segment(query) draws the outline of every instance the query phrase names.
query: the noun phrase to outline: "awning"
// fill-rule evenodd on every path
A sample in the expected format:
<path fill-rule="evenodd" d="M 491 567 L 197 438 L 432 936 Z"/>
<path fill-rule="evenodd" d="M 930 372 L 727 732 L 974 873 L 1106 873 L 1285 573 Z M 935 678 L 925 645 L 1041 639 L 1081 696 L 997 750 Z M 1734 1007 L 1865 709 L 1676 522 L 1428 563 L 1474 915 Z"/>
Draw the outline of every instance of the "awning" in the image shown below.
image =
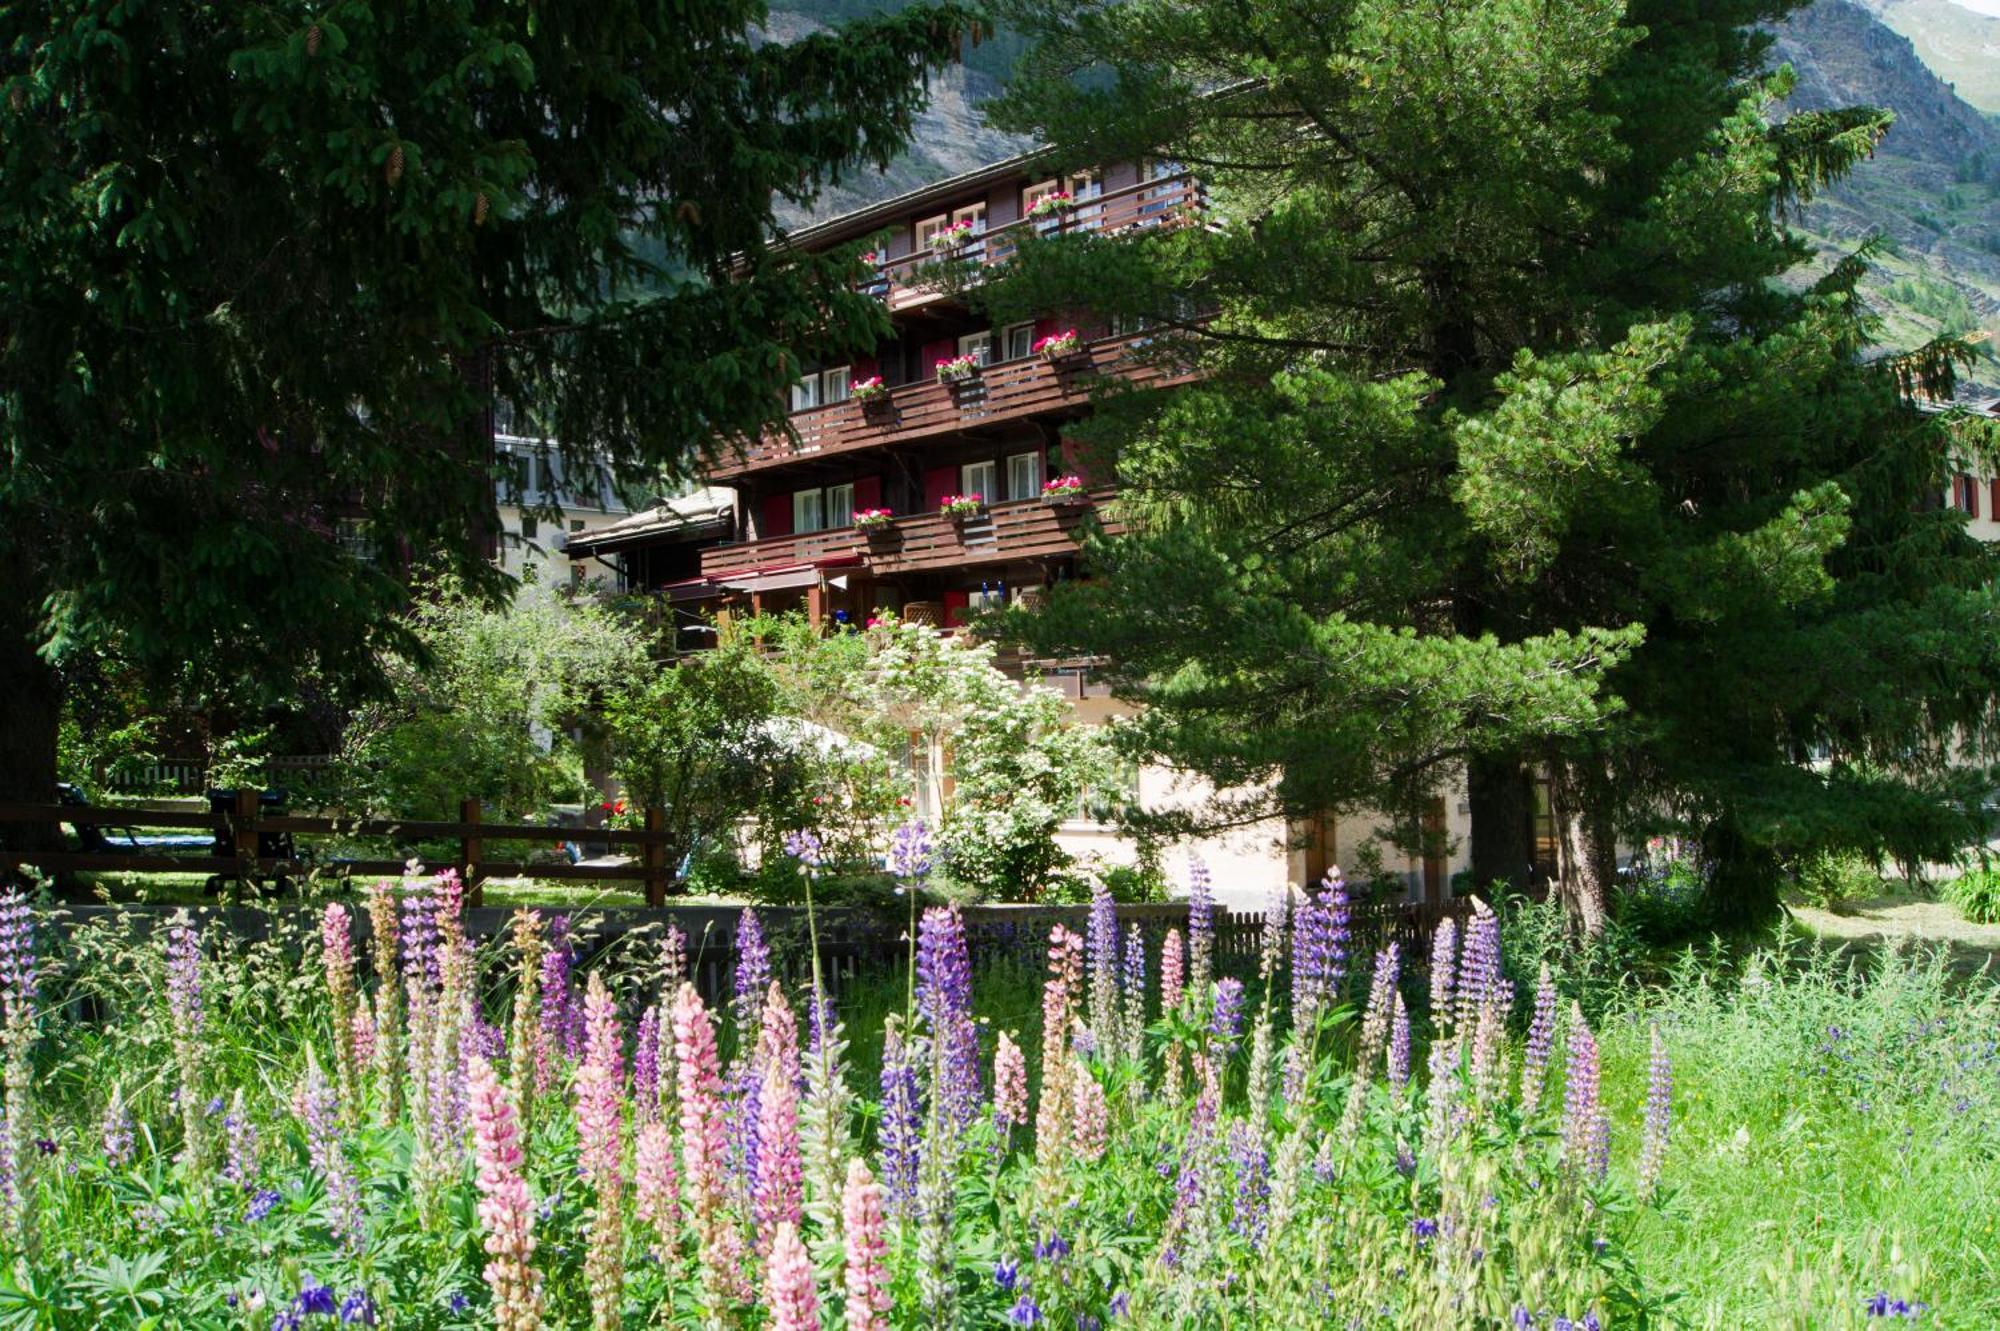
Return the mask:
<path fill-rule="evenodd" d="M 721 587 L 740 592 L 761 592 L 802 588 L 816 585 L 826 570 L 858 566 L 863 561 L 858 554 L 830 557 L 813 563 L 783 566 L 720 579 Z"/>
<path fill-rule="evenodd" d="M 666 594 L 670 603 L 678 603 L 712 599 L 720 595 L 725 588 L 714 579 L 699 576 L 660 586 L 657 590 Z"/>

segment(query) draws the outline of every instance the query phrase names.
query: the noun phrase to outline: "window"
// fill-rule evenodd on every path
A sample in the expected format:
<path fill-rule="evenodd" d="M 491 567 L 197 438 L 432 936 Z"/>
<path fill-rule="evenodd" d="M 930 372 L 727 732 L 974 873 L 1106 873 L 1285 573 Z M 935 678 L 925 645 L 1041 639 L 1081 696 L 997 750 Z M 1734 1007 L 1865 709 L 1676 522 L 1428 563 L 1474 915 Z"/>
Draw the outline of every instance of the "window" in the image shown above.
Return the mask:
<path fill-rule="evenodd" d="M 791 394 L 791 410 L 795 412 L 814 408 L 820 405 L 821 378 L 817 375 L 810 375 L 792 385 Z"/>
<path fill-rule="evenodd" d="M 971 355 L 976 357 L 979 364 L 984 365 L 992 362 L 993 336 L 990 330 L 983 331 L 962 336 L 958 340 L 958 354 L 962 356 Z"/>
<path fill-rule="evenodd" d="M 854 506 L 854 487 L 852 483 L 827 487 L 825 494 L 825 522 L 828 529 L 844 528 L 852 525 Z"/>
<path fill-rule="evenodd" d="M 569 531 L 572 533 L 582 533 L 585 529 L 585 524 L 583 520 L 579 519 L 571 519 L 569 525 Z"/>
<path fill-rule="evenodd" d="M 1034 324 L 1025 322 L 1008 326 L 1002 332 L 1002 359 L 1009 361 L 1024 359 L 1032 354 Z"/>
<path fill-rule="evenodd" d="M 1979 515 L 1979 508 L 1977 486 L 1973 477 L 1962 473 L 1955 476 L 1953 482 L 1953 506 L 1975 520 Z"/>
<path fill-rule="evenodd" d="M 983 584 L 979 589 L 968 592 L 968 610 L 973 611 L 995 610 L 1004 608 L 1006 603 L 1006 594 L 1004 584 L 999 585 Z"/>
<path fill-rule="evenodd" d="M 814 489 L 797 492 L 793 495 L 793 529 L 795 533 L 807 533 L 820 531 L 825 528 L 824 497 L 822 490 Z"/>
<path fill-rule="evenodd" d="M 936 234 L 946 226 L 950 219 L 942 214 L 934 217 L 923 219 L 914 224 L 914 251 L 921 251 L 931 249 Z"/>
<path fill-rule="evenodd" d="M 982 202 L 955 209 L 951 214 L 951 222 L 955 226 L 968 221 L 972 223 L 972 230 L 975 235 L 983 234 L 986 228 L 987 205 Z"/>
<path fill-rule="evenodd" d="M 1071 215 L 1074 222 L 1088 226 L 1095 225 L 1105 211 L 1104 204 L 1095 201 L 1103 195 L 1103 182 L 1101 172 L 1088 171 L 1069 175 L 1063 185 L 1072 196 L 1073 204 Z"/>
<path fill-rule="evenodd" d="M 1141 175 L 1148 187 L 1141 191 L 1139 213 L 1143 221 L 1156 220 L 1180 197 L 1184 184 L 1175 178 L 1182 174 L 1181 165 L 1169 159 L 1151 159 L 1142 166 Z"/>
<path fill-rule="evenodd" d="M 1042 199 L 1059 191 L 1059 182 L 1052 178 L 1024 187 L 1022 193 L 1021 208 L 1024 216 Z"/>
<path fill-rule="evenodd" d="M 960 493 L 967 496 L 976 495 L 990 505 L 996 498 L 996 465 L 991 460 L 965 464 L 961 468 L 961 478 Z"/>
<path fill-rule="evenodd" d="M 1008 494 L 1013 500 L 1039 497 L 1043 480 L 1042 469 L 1042 456 L 1040 452 L 1031 452 L 1009 456 L 1007 460 Z"/>
<path fill-rule="evenodd" d="M 849 366 L 843 365 L 825 371 L 820 375 L 821 383 L 820 401 L 824 404 L 848 401 L 851 381 L 851 371 Z"/>

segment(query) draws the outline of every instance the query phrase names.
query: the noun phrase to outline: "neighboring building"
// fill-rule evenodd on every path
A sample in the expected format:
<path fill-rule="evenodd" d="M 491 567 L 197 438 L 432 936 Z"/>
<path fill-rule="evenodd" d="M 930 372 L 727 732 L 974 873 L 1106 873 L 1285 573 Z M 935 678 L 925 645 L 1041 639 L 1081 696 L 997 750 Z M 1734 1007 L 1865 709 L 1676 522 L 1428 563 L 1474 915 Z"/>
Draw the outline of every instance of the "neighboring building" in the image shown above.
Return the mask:
<path fill-rule="evenodd" d="M 494 445 L 500 472 L 495 486 L 499 526 L 494 543 L 494 559 L 506 573 L 556 587 L 589 578 L 584 557 L 572 558 L 569 547 L 574 540 L 594 534 L 626 518 L 630 512 L 606 470 L 594 467 L 586 472 L 567 463 L 550 441 L 514 432 L 514 424 L 503 417 L 497 418 Z"/>
<path fill-rule="evenodd" d="M 1081 575 L 1077 540 L 1090 522 L 1117 531 L 1109 486 L 1086 474 L 1063 431 L 1088 410 L 1088 380 L 1108 373 L 1155 380 L 1159 371 L 1128 354 L 1146 333 L 1112 327 L 1088 314 L 994 327 L 959 295 L 922 282 L 920 268 L 947 257 L 977 271 L 1006 260 L 1027 231 L 1121 232 L 1194 222 L 1205 200 L 1190 175 L 1164 160 L 1057 177 L 1030 155 L 997 163 L 793 233 L 792 242 L 810 250 L 889 233 L 872 286 L 891 314 L 895 332 L 867 358 L 812 367 L 792 388 L 789 427 L 711 465 L 707 479 L 735 491 L 733 508 L 705 499 L 698 510 L 656 510 L 570 541 L 571 554 L 615 561 L 624 590 L 658 592 L 686 623 L 711 613 L 801 610 L 817 622 L 862 623 L 879 610 L 951 630 L 976 609 L 1037 599 L 1050 585 Z M 1256 827 L 1199 848 L 1237 904 L 1253 903 L 1275 888 L 1313 880 L 1362 834 L 1359 825 L 1336 829 L 1329 818 L 1310 829 Z M 1008 666 L 1065 692 L 1085 720 L 1102 721 L 1119 709 L 1083 663 L 1014 661 Z M 1108 827 L 1081 820 L 1064 829 L 1065 848 L 1116 862 L 1133 850 Z M 1137 796 L 1149 806 L 1200 797 L 1202 790 L 1162 770 L 1136 773 Z M 1443 896 L 1454 862 L 1387 863 L 1421 894 Z M 1049 480 L 1075 474 L 1085 482 L 1078 496 L 1043 496 Z M 952 496 L 976 496 L 977 510 L 957 518 L 940 511 Z M 1074 328 L 1075 350 L 1053 355 L 1040 344 Z M 1463 844 L 1463 820 L 1440 802 L 1434 813 Z M 953 361 L 963 376 L 946 382 L 938 368 Z M 873 526 L 855 519 L 876 509 Z"/>

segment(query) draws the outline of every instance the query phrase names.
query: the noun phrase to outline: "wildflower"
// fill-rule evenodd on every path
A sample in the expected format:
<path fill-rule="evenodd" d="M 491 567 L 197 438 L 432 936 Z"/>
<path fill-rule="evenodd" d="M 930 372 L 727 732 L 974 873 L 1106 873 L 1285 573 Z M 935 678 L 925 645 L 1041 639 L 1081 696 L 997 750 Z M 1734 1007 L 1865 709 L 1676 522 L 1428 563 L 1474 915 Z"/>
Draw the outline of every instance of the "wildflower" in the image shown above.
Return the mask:
<path fill-rule="evenodd" d="M 540 1014 L 535 1083 L 537 1096 L 554 1091 L 558 1058 L 574 1057 L 581 1049 L 581 1012 L 572 989 L 571 974 L 573 961 L 567 916 L 557 915 L 550 922 L 548 947 L 541 954 L 541 969 L 539 978 Z M 522 936 L 517 925 L 517 941 Z"/>
<path fill-rule="evenodd" d="M 1208 1032 L 1219 1044 L 1219 1057 L 1226 1060 L 1241 1032 L 1243 1013 L 1243 983 L 1233 977 L 1226 977 L 1215 983 L 1213 1006 Z"/>
<path fill-rule="evenodd" d="M 350 1130 L 359 1126 L 360 1098 L 359 1059 L 354 1037 L 354 1023 L 357 1012 L 352 926 L 347 907 L 337 902 L 325 906 L 321 921 L 322 955 L 332 1028 L 335 1078 L 344 1122 Z"/>
<path fill-rule="evenodd" d="M 1348 1099 L 1340 1127 L 1341 1139 L 1351 1141 L 1358 1130 L 1365 1112 L 1366 1100 L 1376 1059 L 1383 1055 L 1399 994 L 1397 990 L 1399 948 L 1392 943 L 1377 955 L 1369 995 L 1363 1018 L 1360 1045 L 1355 1058 Z"/>
<path fill-rule="evenodd" d="M 1408 1013 L 1401 992 L 1393 995 L 1392 1006 L 1391 1039 L 1387 1057 L 1389 1081 L 1392 1090 L 1399 1100 L 1408 1086 L 1411 1066 L 1411 1031 Z"/>
<path fill-rule="evenodd" d="M 1191 855 L 1189 860 L 1188 935 L 1190 956 L 1189 983 L 1197 994 L 1206 993 L 1212 973 L 1213 941 L 1213 902 L 1209 870 L 1199 857 Z"/>
<path fill-rule="evenodd" d="M 919 1139 L 919 1094 L 915 1069 L 909 1059 L 899 1022 L 893 1015 L 885 1024 L 885 1043 L 881 1074 L 881 1123 L 878 1135 L 881 1144 L 883 1177 L 892 1210 L 906 1217 L 915 1197 Z"/>
<path fill-rule="evenodd" d="M 931 845 L 928 827 L 922 819 L 912 819 L 900 825 L 893 834 L 889 855 L 890 873 L 904 885 L 914 884 L 926 878 L 930 869 Z"/>
<path fill-rule="evenodd" d="M 1073 1014 L 1074 996 L 1081 976 L 1082 940 L 1060 924 L 1051 929 L 1048 961 L 1050 974 L 1044 984 L 1042 1067 L 1044 1071 L 1036 1122 L 1036 1162 L 1049 1195 L 1042 1200 L 1053 1203 L 1060 1191 L 1061 1171 L 1071 1136 L 1068 1079 L 1070 1060 L 1066 1047 Z"/>
<path fill-rule="evenodd" d="M 1027 1121 L 1028 1104 L 1027 1069 L 1024 1054 L 1008 1033 L 1002 1032 L 999 1037 L 994 1058 L 994 1112 L 996 1124 L 1004 1134 Z"/>
<path fill-rule="evenodd" d="M 656 1250 L 663 1256 L 671 1251 L 677 1230 L 679 1194 L 679 1177 L 671 1131 L 664 1122 L 646 1123 L 639 1131 L 635 1151 L 634 1178 L 636 1215 L 642 1223 L 652 1226 L 659 1240 Z"/>
<path fill-rule="evenodd" d="M 1436 1237 L 1439 1231 L 1439 1227 L 1436 1219 L 1425 1217 L 1414 1217 L 1410 1226 L 1412 1234 L 1420 1244 L 1425 1244 Z"/>
<path fill-rule="evenodd" d="M 37 963 L 34 941 L 33 910 L 24 894 L 17 888 L 10 888 L 0 895 L 0 1009 L 11 1024 L 17 1015 L 25 1019 L 37 994 Z"/>
<path fill-rule="evenodd" d="M 736 1031 L 737 1056 L 731 1068 L 729 1082 L 738 1102 L 731 1120 L 731 1161 L 738 1169 L 740 1180 L 746 1186 L 756 1178 L 758 1102 L 761 1092 L 761 1077 L 754 1058 L 761 1031 L 763 1003 L 772 978 L 771 955 L 758 916 L 747 907 L 741 912 L 735 937 L 736 954 L 731 1009 Z"/>
<path fill-rule="evenodd" d="M 634 1108 L 640 1122 L 650 1121 L 657 1116 L 659 1108 L 659 1007 L 656 1003 L 647 1007 L 641 1015 L 635 1031 L 632 1070 Z"/>
<path fill-rule="evenodd" d="M 1109 1110 L 1103 1087 L 1085 1067 L 1078 1064 L 1071 1069 L 1074 1106 L 1072 1124 L 1072 1142 L 1076 1154 L 1085 1161 L 1094 1162 L 1102 1158 L 1109 1146 Z"/>
<path fill-rule="evenodd" d="M 801 872 L 810 873 L 820 868 L 823 861 L 823 843 L 817 833 L 809 829 L 789 831 L 783 834 L 782 842 L 785 853 L 799 863 Z"/>
<path fill-rule="evenodd" d="M 763 1020 L 756 1057 L 762 1080 L 757 1135 L 756 1171 L 753 1188 L 753 1215 L 766 1243 L 777 1226 L 787 1222 L 796 1228 L 801 1222 L 803 1168 L 800 1156 L 797 1099 L 798 1058 L 796 1046 L 796 1021 L 777 984 L 772 984 L 763 1007 Z"/>
<path fill-rule="evenodd" d="M 1228 1142 L 1231 1161 L 1235 1172 L 1237 1187 L 1231 1230 L 1248 1241 L 1253 1248 L 1261 1246 L 1265 1234 L 1271 1190 L 1270 1157 L 1262 1136 L 1247 1121 L 1232 1124 Z"/>
<path fill-rule="evenodd" d="M 671 1013 L 676 1048 L 683 1186 L 689 1203 L 699 1251 L 704 1297 L 711 1308 L 719 1308 L 742 1291 L 740 1240 L 735 1226 L 724 1212 L 726 1136 L 722 1114 L 719 1057 L 708 1011 L 693 987 L 685 982 L 677 993 Z"/>
<path fill-rule="evenodd" d="M 1090 979 L 1089 994 L 1089 1016 L 1091 1031 L 1097 1046 L 1114 1056 L 1121 1041 L 1118 1028 L 1117 975 L 1119 956 L 1119 931 L 1115 903 L 1108 886 L 1100 881 L 1095 885 L 1086 927 L 1086 952 Z"/>
<path fill-rule="evenodd" d="M 516 959 L 516 986 L 511 1024 L 511 1047 L 508 1071 L 518 1114 L 525 1131 L 531 1135 L 534 1116 L 534 1099 L 545 1076 L 553 1079 L 553 1060 L 542 1019 L 542 971 L 544 944 L 539 911 L 518 909 L 512 918 L 511 933 Z"/>
<path fill-rule="evenodd" d="M 1481 900 L 1474 897 L 1474 915 L 1466 930 L 1456 986 L 1456 1025 L 1461 1031 L 1470 1032 L 1477 1021 L 1480 1008 L 1492 1000 L 1501 981 L 1499 922 L 1493 911 Z"/>
<path fill-rule="evenodd" d="M 1639 1172 L 1639 1190 L 1641 1197 L 1650 1196 L 1657 1185 L 1668 1143 L 1672 1093 L 1672 1073 L 1670 1060 L 1659 1029 L 1656 1025 L 1651 1032 L 1651 1050 L 1648 1091 L 1645 1109 Z"/>
<path fill-rule="evenodd" d="M 862 1160 L 850 1161 L 843 1197 L 845 1312 L 847 1331 L 888 1331 L 887 1315 L 892 1307 L 887 1269 L 883 1191 Z"/>
<path fill-rule="evenodd" d="M 376 1308 L 372 1299 L 363 1289 L 354 1289 L 341 1302 L 338 1315 L 339 1321 L 343 1324 L 373 1326 L 377 1324 Z"/>
<path fill-rule="evenodd" d="M 256 1223 L 266 1218 L 282 1199 L 280 1192 L 269 1189 L 263 1189 L 254 1193 L 245 1213 L 245 1223 Z"/>
<path fill-rule="evenodd" d="M 364 1211 L 359 1185 L 346 1157 L 340 1109 L 335 1089 L 327 1082 L 315 1056 L 309 1046 L 305 1076 L 294 1096 L 294 1109 L 305 1130 L 310 1161 L 324 1181 L 330 1228 L 350 1249 L 358 1247 L 363 1239 Z"/>
<path fill-rule="evenodd" d="M 818 1306 L 811 1263 L 793 1223 L 787 1222 L 779 1224 L 773 1240 L 767 1280 L 767 1302 L 772 1316 L 771 1331 L 819 1331 Z"/>
<path fill-rule="evenodd" d="M 100 1137 L 107 1163 L 114 1168 L 121 1168 L 132 1161 L 135 1148 L 135 1129 L 133 1119 L 125 1103 L 120 1084 L 114 1080 L 110 1098 L 101 1121 Z"/>
<path fill-rule="evenodd" d="M 234 1091 L 230 1108 L 223 1121 L 225 1140 L 225 1161 L 222 1173 L 225 1179 L 238 1187 L 249 1188 L 258 1174 L 258 1134 L 254 1121 L 248 1113 L 243 1090 L 239 1087 Z"/>
<path fill-rule="evenodd" d="M 972 1015 L 970 964 L 962 917 L 956 906 L 926 909 L 922 918 L 917 947 L 916 997 L 918 1014 L 925 1023 L 934 1062 L 931 1091 L 945 1121 L 955 1130 L 968 1126 L 977 1114 L 980 1097 L 977 1034 Z"/>
<path fill-rule="evenodd" d="M 1523 1056 L 1520 1095 L 1520 1105 L 1523 1117 L 1533 1115 L 1539 1106 L 1546 1078 L 1546 1069 L 1553 1045 L 1558 1017 L 1557 994 L 1548 966 L 1544 962 L 1538 974 L 1533 1011 Z"/>
<path fill-rule="evenodd" d="M 1184 990 L 1183 948 L 1181 932 L 1177 929 L 1170 929 L 1162 946 L 1161 973 L 1161 1003 L 1164 1011 L 1171 1012 L 1180 1006 Z"/>
<path fill-rule="evenodd" d="M 1042 1319 L 1042 1314 L 1038 1305 L 1030 1294 L 1022 1293 L 1006 1314 L 1009 1323 L 1016 1326 L 1031 1326 L 1039 1324 Z"/>
<path fill-rule="evenodd" d="M 1123 995 L 1122 1029 L 1125 1043 L 1124 1056 L 1136 1064 L 1143 1058 L 1146 1014 L 1146 943 L 1141 929 L 1134 927 L 1127 931 L 1121 980 Z"/>
<path fill-rule="evenodd" d="M 1058 1232 L 1052 1232 L 1047 1240 L 1037 1242 L 1034 1251 L 1036 1262 L 1047 1263 L 1058 1262 L 1071 1253 L 1071 1244 Z"/>
<path fill-rule="evenodd" d="M 583 1058 L 573 1086 L 580 1170 L 596 1192 L 585 1265 L 594 1325 L 601 1331 L 617 1331 L 623 1283 L 622 1166 L 622 1039 L 615 1006 L 599 972 L 591 972 L 584 1001 L 586 1032 Z"/>
<path fill-rule="evenodd" d="M 1004 1292 L 1015 1292 L 1019 1277 L 1019 1263 L 1017 1259 L 1004 1258 L 995 1264 L 993 1277 L 998 1288 Z"/>
<path fill-rule="evenodd" d="M 1599 1100 L 1599 1058 L 1597 1044 L 1578 1007 L 1573 1005 L 1571 1016 L 1572 1031 L 1564 1104 L 1564 1159 L 1574 1169 L 1595 1178 L 1602 1178 L 1608 1167 L 1608 1121 Z"/>
<path fill-rule="evenodd" d="M 335 1316 L 337 1306 L 335 1294 L 331 1287 L 310 1278 L 293 1301 L 293 1310 L 302 1315 L 318 1315 Z"/>
<path fill-rule="evenodd" d="M 373 1024 L 374 1040 L 373 1072 L 376 1078 L 378 1121 L 387 1128 L 401 1120 L 403 1087 L 403 995 L 402 986 L 396 982 L 399 938 L 397 907 L 390 883 L 380 880 L 370 888 L 368 902 L 373 941 L 373 964 L 378 977 Z"/>
<path fill-rule="evenodd" d="M 523 1172 L 524 1158 L 515 1106 L 487 1059 L 474 1057 L 469 1076 L 470 1112 L 475 1146 L 476 1184 L 480 1197 L 477 1213 L 485 1236 L 484 1249 L 490 1259 L 482 1273 L 492 1293 L 495 1325 L 505 1331 L 533 1331 L 540 1326 L 541 1305 L 538 1276 L 530 1262 L 534 1251 L 533 1204 Z M 454 1311 L 463 1311 L 462 1294 L 454 1299 Z"/>
<path fill-rule="evenodd" d="M 1430 1010 L 1434 1026 L 1440 1031 L 1447 1031 L 1451 1026 L 1453 976 L 1457 942 L 1457 927 L 1454 919 L 1447 917 L 1439 923 L 1434 934 L 1430 965 Z"/>
<path fill-rule="evenodd" d="M 200 1081 L 205 1020 L 200 970 L 201 942 L 187 910 L 180 910 L 173 918 L 168 929 L 166 947 L 167 973 L 166 992 L 173 1033 L 183 1131 L 182 1161 L 190 1168 L 200 1168 L 204 1130 L 197 1087 Z"/>
<path fill-rule="evenodd" d="M 1124 1317 L 1129 1314 L 1130 1302 L 1130 1294 L 1126 1291 L 1120 1290 L 1114 1293 L 1107 1306 L 1108 1315 L 1115 1319 Z"/>

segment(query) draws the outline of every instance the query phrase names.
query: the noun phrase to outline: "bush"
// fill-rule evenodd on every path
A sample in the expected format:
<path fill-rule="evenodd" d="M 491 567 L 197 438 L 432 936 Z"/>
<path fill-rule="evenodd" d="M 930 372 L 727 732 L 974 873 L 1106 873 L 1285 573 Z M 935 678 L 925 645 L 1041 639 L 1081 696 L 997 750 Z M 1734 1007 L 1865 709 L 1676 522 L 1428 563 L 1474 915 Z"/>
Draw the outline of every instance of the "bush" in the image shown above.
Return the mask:
<path fill-rule="evenodd" d="M 2000 869 L 1982 868 L 1961 875 L 1946 886 L 1945 897 L 1970 922 L 1984 924 L 2000 924 Z"/>
<path fill-rule="evenodd" d="M 1623 882 L 1616 904 L 1618 919 L 1648 944 L 1659 946 L 1680 942 L 1700 933 L 1710 920 L 1707 874 L 1696 856 L 1681 851 L 1671 842 L 1655 842 L 1652 855 L 1635 865 Z"/>
<path fill-rule="evenodd" d="M 1843 902 L 1880 895 L 1884 887 L 1878 865 L 1856 852 L 1826 850 L 1807 855 L 1798 862 L 1794 874 L 1794 886 L 1799 895 L 1811 904 L 1832 908 Z"/>
<path fill-rule="evenodd" d="M 1586 1015 L 1594 1019 L 1637 985 L 1646 952 L 1644 942 L 1630 924 L 1614 918 L 1596 939 L 1582 939 L 1557 900 L 1538 901 L 1522 896 L 1502 897 L 1498 903 L 1502 921 L 1502 951 L 1504 970 L 1520 992 L 1532 992 L 1542 965 L 1548 965 L 1560 996 L 1580 1005 Z"/>

